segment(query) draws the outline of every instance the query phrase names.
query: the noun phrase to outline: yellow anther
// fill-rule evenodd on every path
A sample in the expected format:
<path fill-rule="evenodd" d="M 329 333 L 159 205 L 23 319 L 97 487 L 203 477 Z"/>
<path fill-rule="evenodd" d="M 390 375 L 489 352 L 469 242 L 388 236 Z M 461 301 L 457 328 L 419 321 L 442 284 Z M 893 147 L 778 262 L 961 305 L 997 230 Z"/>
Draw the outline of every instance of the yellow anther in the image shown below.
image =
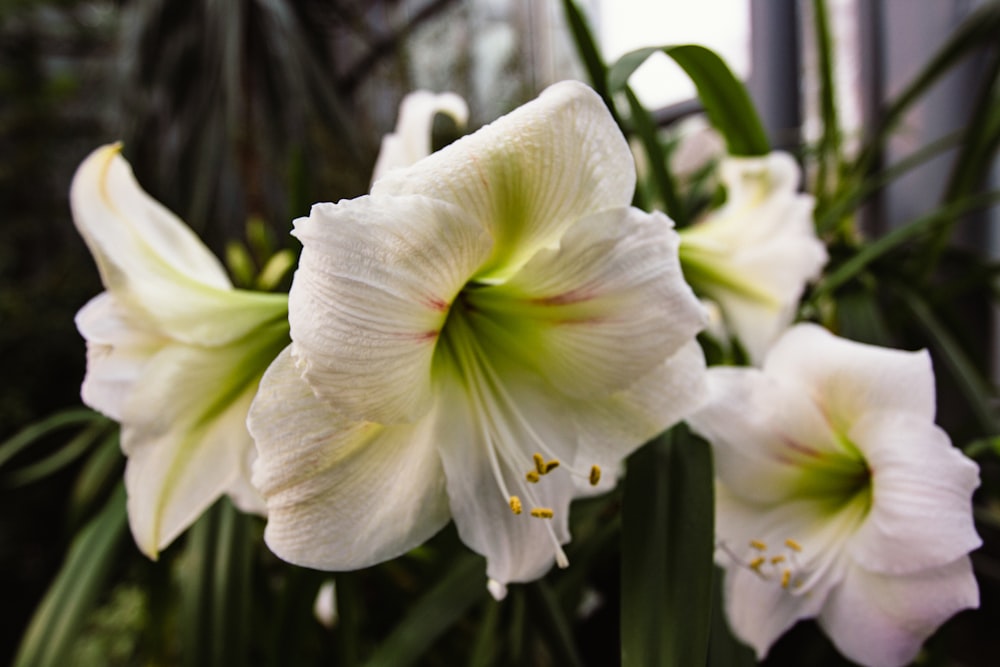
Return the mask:
<path fill-rule="evenodd" d="M 540 453 L 536 453 L 533 455 L 533 459 L 537 473 L 540 475 L 546 474 L 546 465 L 544 457 Z"/>
<path fill-rule="evenodd" d="M 771 563 L 774 564 L 778 564 L 784 562 L 787 558 L 783 555 L 778 555 L 771 558 Z"/>
<path fill-rule="evenodd" d="M 760 567 L 765 563 L 765 557 L 757 557 L 750 561 L 748 565 L 753 570 L 759 572 Z"/>
<path fill-rule="evenodd" d="M 599 482 L 601 477 L 601 468 L 597 465 L 593 465 L 590 471 L 589 481 L 592 486 L 596 486 Z"/>
<path fill-rule="evenodd" d="M 527 481 L 531 483 L 536 483 L 540 480 L 539 473 L 535 470 L 529 470 L 525 476 Z"/>
<path fill-rule="evenodd" d="M 757 540 L 750 540 L 749 545 L 754 549 L 760 551 L 765 551 L 767 548 L 765 543 L 761 541 Z"/>
<path fill-rule="evenodd" d="M 544 464 L 544 473 L 542 474 L 547 474 L 559 466 L 560 464 L 559 460 L 553 459 Z"/>
<path fill-rule="evenodd" d="M 537 518 L 549 519 L 553 518 L 554 514 L 553 509 L 540 507 L 531 510 L 530 515 Z"/>
<path fill-rule="evenodd" d="M 521 501 L 518 496 L 510 496 L 509 502 L 510 508 L 514 514 L 518 515 L 522 513 L 522 505 Z"/>
<path fill-rule="evenodd" d="M 782 573 L 781 584 L 782 588 L 788 589 L 791 580 L 792 572 L 790 569 L 785 569 Z"/>
<path fill-rule="evenodd" d="M 785 540 L 785 546 L 797 552 L 801 552 L 802 548 L 800 544 L 796 541 L 790 538 Z"/>

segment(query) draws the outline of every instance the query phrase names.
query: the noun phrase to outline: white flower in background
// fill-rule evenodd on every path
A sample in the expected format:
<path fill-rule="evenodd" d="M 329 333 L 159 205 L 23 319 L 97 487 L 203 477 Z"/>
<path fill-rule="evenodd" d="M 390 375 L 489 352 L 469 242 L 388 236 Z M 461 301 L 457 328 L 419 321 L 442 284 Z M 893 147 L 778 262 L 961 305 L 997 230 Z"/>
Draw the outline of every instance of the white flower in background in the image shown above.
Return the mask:
<path fill-rule="evenodd" d="M 392 170 L 410 166 L 431 153 L 432 128 L 435 116 L 439 113 L 450 115 L 459 127 L 464 127 L 468 120 L 468 109 L 464 100 L 455 93 L 445 93 L 437 94 L 422 90 L 407 94 L 401 102 L 395 132 L 385 135 L 382 140 L 380 151 L 373 170 L 372 184 Z"/>
<path fill-rule="evenodd" d="M 629 207 L 636 178 L 628 146 L 598 96 L 579 82 L 565 82 L 549 88 L 541 97 L 410 167 L 381 177 L 368 197 L 315 206 L 309 218 L 295 221 L 303 251 L 289 299 L 293 345 L 267 370 L 248 420 L 259 450 L 253 480 L 267 500 L 269 516 L 265 539 L 277 555 L 296 564 L 328 570 L 356 569 L 390 559 L 422 543 L 453 518 L 463 542 L 486 557 L 490 591 L 499 599 L 507 583 L 537 579 L 556 562 L 564 566 L 570 500 L 611 486 L 620 459 L 698 406 L 704 395 L 704 360 L 694 340 L 705 314 L 682 278 L 677 257 L 678 239 L 666 217 Z"/>
<path fill-rule="evenodd" d="M 728 157 L 720 164 L 720 177 L 727 190 L 727 202 L 699 222 L 681 231 L 680 255 L 685 277 L 699 294 L 718 302 L 729 331 L 739 339 L 755 364 L 759 364 L 769 346 L 794 319 L 798 302 L 807 282 L 816 278 L 827 260 L 825 247 L 816 236 L 812 219 L 813 197 L 797 192 L 800 176 L 798 166 L 788 154 L 776 152 L 760 158 Z"/>
<path fill-rule="evenodd" d="M 244 422 L 260 376 L 288 340 L 287 296 L 234 290 L 219 262 L 187 226 L 140 188 L 116 144 L 95 150 L 79 167 L 71 187 L 71 206 L 76 226 L 94 257 L 106 290 L 88 303 L 76 316 L 77 327 L 87 341 L 88 365 L 81 396 L 87 405 L 121 422 L 121 445 L 128 459 L 125 475 L 131 531 L 142 552 L 153 558 L 220 496 L 227 492 L 242 510 L 263 512 L 262 500 L 248 482 L 254 449 Z"/>
<path fill-rule="evenodd" d="M 709 371 L 710 401 L 688 421 L 713 444 L 717 478 L 717 562 L 725 568 L 725 609 L 733 632 L 763 657 L 777 638 L 800 619 L 815 617 L 844 656 L 867 666 L 907 665 L 936 628 L 959 610 L 978 606 L 978 590 L 967 553 L 980 545 L 971 514 L 971 496 L 978 483 L 978 467 L 952 446 L 947 434 L 934 424 L 935 402 L 933 371 L 927 351 L 913 353 L 869 346 L 839 338 L 814 325 L 804 323 L 789 330 L 771 349 L 761 369 L 716 367 Z"/>

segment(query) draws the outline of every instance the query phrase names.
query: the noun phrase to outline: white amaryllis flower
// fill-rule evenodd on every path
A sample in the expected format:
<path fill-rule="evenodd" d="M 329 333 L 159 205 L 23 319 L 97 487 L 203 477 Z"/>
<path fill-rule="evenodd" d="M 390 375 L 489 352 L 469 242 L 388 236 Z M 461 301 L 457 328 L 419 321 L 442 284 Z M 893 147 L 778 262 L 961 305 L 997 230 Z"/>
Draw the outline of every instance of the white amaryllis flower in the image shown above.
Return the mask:
<path fill-rule="evenodd" d="M 81 164 L 73 180 L 70 196 L 74 222 L 95 259 L 106 290 L 83 307 L 76 317 L 77 327 L 87 342 L 87 372 L 81 393 L 85 404 L 121 422 L 121 445 L 128 458 L 125 476 L 131 530 L 140 549 L 152 559 L 225 492 L 245 511 L 263 512 L 263 502 L 248 480 L 255 451 L 244 421 L 262 372 L 288 342 L 287 296 L 234 290 L 221 264 L 186 225 L 141 189 L 116 144 L 97 149 Z"/>
<path fill-rule="evenodd" d="M 728 329 L 740 340 L 753 362 L 758 365 L 769 346 L 794 319 L 798 303 L 807 282 L 816 278 L 828 259 L 825 247 L 816 236 L 812 216 L 814 201 L 811 196 L 797 192 L 801 172 L 792 157 L 785 153 L 775 152 L 763 157 L 727 157 L 720 163 L 720 177 L 727 191 L 726 203 L 697 223 L 681 231 L 680 255 L 685 277 L 699 294 L 718 302 Z"/>
<path fill-rule="evenodd" d="M 716 367 L 709 371 L 710 401 L 688 421 L 713 444 L 717 478 L 717 562 L 726 569 L 724 592 L 726 613 L 734 633 L 764 656 L 775 640 L 799 619 L 814 617 L 845 656 L 866 666 L 908 665 L 929 635 L 958 610 L 978 606 L 978 591 L 967 553 L 981 544 L 972 521 L 971 496 L 978 483 L 978 467 L 952 446 L 947 434 L 934 424 L 935 390 L 929 355 L 875 347 L 838 338 L 813 324 L 802 324 L 787 331 L 771 349 L 761 369 Z"/>
<path fill-rule="evenodd" d="M 680 274 L 676 236 L 667 217 L 629 207 L 636 177 L 628 146 L 598 96 L 579 82 L 555 84 L 534 101 L 406 169 L 385 174 L 366 197 L 317 206 L 294 227 L 304 247 L 289 299 L 293 345 L 268 369 L 248 419 L 259 453 L 253 480 L 267 500 L 269 516 L 265 539 L 276 554 L 292 562 L 319 569 L 356 569 L 394 557 L 422 543 L 453 518 L 463 542 L 486 557 L 491 593 L 502 598 L 506 583 L 537 579 L 556 561 L 567 564 L 561 546 L 569 540 L 567 514 L 572 498 L 610 487 L 620 459 L 692 410 L 703 398 L 704 360 L 693 337 L 703 325 L 704 313 Z"/>
<path fill-rule="evenodd" d="M 442 113 L 449 115 L 459 126 L 464 127 L 468 120 L 468 108 L 464 100 L 457 94 L 448 92 L 437 94 L 428 91 L 420 90 L 407 94 L 401 102 L 395 132 L 385 135 L 382 140 L 380 151 L 373 170 L 372 184 L 391 170 L 409 166 L 433 152 L 431 146 L 433 122 L 436 115 Z"/>

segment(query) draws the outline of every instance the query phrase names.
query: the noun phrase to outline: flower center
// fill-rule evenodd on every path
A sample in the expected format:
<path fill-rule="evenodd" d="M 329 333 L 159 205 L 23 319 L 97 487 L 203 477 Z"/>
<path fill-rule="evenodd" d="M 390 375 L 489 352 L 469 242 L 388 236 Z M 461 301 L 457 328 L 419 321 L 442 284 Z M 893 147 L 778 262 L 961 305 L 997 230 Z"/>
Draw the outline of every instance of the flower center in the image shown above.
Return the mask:
<path fill-rule="evenodd" d="M 763 580 L 779 583 L 781 588 L 790 591 L 797 591 L 802 588 L 805 581 L 805 571 L 799 559 L 803 546 L 796 540 L 787 537 L 782 544 L 776 548 L 770 548 L 765 541 L 757 539 L 749 540 L 747 552 L 742 556 L 736 553 L 723 542 L 719 545 L 736 563 L 748 569 Z"/>
<path fill-rule="evenodd" d="M 524 413 L 516 397 L 504 381 L 504 369 L 512 363 L 511 355 L 506 354 L 504 343 L 511 339 L 494 335 L 494 331 L 516 329 L 516 319 L 510 312 L 496 313 L 471 304 L 465 291 L 476 287 L 466 287 L 453 303 L 441 332 L 439 353 L 447 356 L 447 362 L 458 374 L 466 388 L 498 495 L 498 501 L 506 504 L 514 515 L 524 516 L 525 520 L 543 520 L 554 550 L 557 564 L 561 567 L 568 567 L 568 561 L 549 520 L 556 516 L 554 510 L 541 502 L 535 489 L 545 484 L 551 474 L 566 474 L 588 480 L 591 485 L 598 485 L 601 475 L 601 469 L 595 464 L 588 471 L 580 471 L 560 459 Z"/>

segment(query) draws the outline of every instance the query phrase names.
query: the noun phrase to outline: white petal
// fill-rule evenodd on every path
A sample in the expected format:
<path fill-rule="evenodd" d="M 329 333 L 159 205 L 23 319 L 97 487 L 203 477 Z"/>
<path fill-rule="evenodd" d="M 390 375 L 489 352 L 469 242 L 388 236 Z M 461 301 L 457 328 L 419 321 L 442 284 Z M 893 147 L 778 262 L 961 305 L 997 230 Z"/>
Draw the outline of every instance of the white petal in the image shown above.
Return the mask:
<path fill-rule="evenodd" d="M 258 446 L 253 481 L 267 500 L 268 521 L 264 540 L 279 557 L 296 564 L 325 570 L 347 570 L 365 567 L 397 556 L 423 543 L 449 520 L 443 473 L 436 449 L 438 442 L 432 420 L 426 419 L 411 425 L 386 427 L 371 423 L 349 423 L 316 398 L 297 372 L 287 349 L 267 370 L 247 422 Z"/>
<path fill-rule="evenodd" d="M 770 344 L 794 319 L 798 302 L 806 283 L 816 278 L 827 259 L 825 247 L 815 234 L 812 218 L 814 202 L 810 196 L 797 193 L 799 170 L 793 159 L 785 153 L 773 153 L 762 158 L 728 158 L 721 163 L 721 176 L 728 190 L 725 205 L 682 233 L 682 257 L 686 274 L 698 291 L 718 302 L 732 331 L 738 336 L 754 362 L 759 364 Z"/>
<path fill-rule="evenodd" d="M 119 145 L 109 145 L 94 151 L 80 166 L 74 178 L 70 195 L 74 221 L 95 259 L 105 285 L 121 306 L 130 309 L 130 318 L 146 320 L 148 328 L 180 341 L 196 344 L 224 344 L 241 337 L 258 326 L 263 320 L 284 318 L 285 302 L 284 296 L 237 291 L 233 289 L 220 263 L 187 226 L 139 187 L 127 162 L 121 157 Z"/>
<path fill-rule="evenodd" d="M 290 295 L 289 316 L 294 344 L 293 354 L 305 378 L 319 396 L 350 420 L 388 424 L 414 420 L 426 413 L 431 401 L 431 360 L 452 300 L 489 253 L 491 241 L 482 228 L 449 204 L 419 196 L 393 197 L 367 197 L 315 206 L 309 218 L 296 220 L 295 235 L 303 242 L 303 250 Z"/>
<path fill-rule="evenodd" d="M 644 443 L 689 415 L 702 404 L 707 394 L 705 360 L 700 346 L 694 341 L 690 341 L 677 352 L 630 387 L 605 399 L 574 402 L 571 413 L 580 440 L 575 465 L 581 470 L 597 463 L 602 470 L 602 483 L 598 488 L 605 491 L 614 485 L 615 471 L 620 461 Z"/>
<path fill-rule="evenodd" d="M 261 372 L 287 342 L 287 328 L 280 324 L 272 329 L 263 329 L 236 344 L 211 349 L 172 343 L 157 353 L 142 370 L 141 381 L 135 383 L 122 409 L 122 449 L 129 458 L 126 470 L 129 520 L 135 538 L 141 550 L 153 558 L 222 494 L 239 489 L 252 443 L 245 421 Z"/>
<path fill-rule="evenodd" d="M 979 607 L 978 590 L 969 559 L 964 557 L 943 566 L 898 577 L 868 573 L 858 567 L 850 569 L 842 584 L 831 593 L 819 619 L 820 624 L 843 654 L 852 660 L 873 667 L 900 667 L 908 664 L 915 658 L 923 643 L 943 622 L 962 609 Z"/>
<path fill-rule="evenodd" d="M 537 98 L 471 135 L 466 136 L 407 169 L 388 174 L 373 186 L 372 195 L 397 194 L 422 194 L 455 203 L 473 220 L 489 229 L 495 240 L 492 259 L 481 269 L 479 277 L 498 279 L 512 274 L 540 248 L 554 244 L 572 223 L 589 214 L 630 204 L 635 185 L 634 161 L 624 138 L 598 95 L 579 82 L 568 81 L 552 85 Z"/>
<path fill-rule="evenodd" d="M 619 208 L 588 216 L 567 230 L 558 248 L 541 250 L 505 283 L 471 291 L 467 299 L 473 309 L 495 314 L 496 331 L 490 335 L 501 339 L 500 347 L 520 356 L 563 393 L 576 398 L 599 398 L 625 389 L 692 340 L 705 323 L 705 314 L 681 274 L 677 256 L 677 237 L 668 218 L 658 213 L 648 214 L 634 208 Z"/>
<path fill-rule="evenodd" d="M 75 224 L 93 253 L 108 287 L 113 290 L 119 280 L 126 281 L 133 277 L 167 271 L 187 276 L 192 281 L 220 289 L 229 289 L 231 285 L 219 261 L 181 220 L 142 190 L 136 181 L 130 166 L 120 155 L 120 144 L 102 146 L 90 154 L 79 167 L 74 177 L 70 194 Z"/>
<path fill-rule="evenodd" d="M 78 329 L 87 341 L 87 370 L 81 391 L 83 403 L 120 422 L 125 405 L 148 360 L 169 341 L 147 328 L 149 323 L 134 317 L 129 309 L 121 306 L 110 293 L 105 292 L 90 300 L 78 313 L 75 320 Z"/>
<path fill-rule="evenodd" d="M 461 97 L 453 93 L 436 94 L 421 90 L 406 95 L 401 103 L 395 132 L 388 134 L 383 138 L 380 151 L 373 170 L 372 183 L 378 180 L 386 173 L 392 170 L 406 167 L 431 154 L 431 138 L 434 118 L 440 112 L 452 117 L 459 126 L 464 127 L 468 120 L 468 107 Z"/>
<path fill-rule="evenodd" d="M 934 375 L 927 351 L 907 352 L 867 345 L 836 337 L 821 327 L 810 324 L 799 324 L 785 333 L 769 353 L 763 367 L 768 374 L 793 380 L 807 387 L 822 407 L 836 430 L 845 433 L 862 414 L 873 409 L 886 410 L 895 409 L 913 412 L 933 421 L 935 410 Z"/>
<path fill-rule="evenodd" d="M 838 473 L 843 467 L 852 470 L 860 466 L 854 454 L 844 450 L 821 412 L 806 391 L 797 384 L 771 377 L 756 369 L 746 368 L 716 367 L 708 370 L 709 400 L 687 419 L 693 429 L 711 442 L 714 450 L 716 475 L 738 496 L 748 501 L 766 503 L 781 502 L 797 495 L 816 496 L 824 488 L 817 485 L 825 482 L 836 484 L 839 480 Z"/>
<path fill-rule="evenodd" d="M 889 574 L 908 573 L 951 562 L 981 545 L 973 523 L 971 504 L 972 493 L 979 484 L 978 466 L 951 445 L 948 435 L 927 420 L 899 411 L 868 412 L 850 431 L 849 437 L 863 451 L 871 472 L 872 506 L 867 519 L 854 538 L 852 553 L 854 559 L 868 570 Z"/>
<path fill-rule="evenodd" d="M 487 577 L 502 584 L 530 581 L 543 575 L 558 557 L 558 546 L 569 541 L 568 521 L 569 505 L 575 491 L 572 477 L 561 468 L 547 474 L 536 484 L 526 483 L 524 475 L 531 467 L 533 437 L 527 434 L 524 424 L 513 417 L 509 411 L 495 405 L 496 400 L 471 392 L 453 376 L 444 373 L 439 397 L 442 408 L 438 413 L 437 440 L 446 476 L 451 511 L 462 542 L 487 558 Z M 563 461 L 573 460 L 573 435 L 559 415 L 546 409 L 549 401 L 540 387 L 532 386 L 529 378 L 515 378 L 508 376 L 505 380 L 511 396 L 517 397 L 517 405 L 534 432 Z M 518 496 L 523 505 L 523 513 L 515 516 L 509 504 L 509 497 L 500 490 L 490 457 L 497 456 L 501 476 L 509 494 Z M 552 519 L 537 518 L 530 515 L 531 510 L 539 507 L 552 509 Z M 478 399 L 493 401 L 494 407 L 485 411 L 473 404 Z"/>

